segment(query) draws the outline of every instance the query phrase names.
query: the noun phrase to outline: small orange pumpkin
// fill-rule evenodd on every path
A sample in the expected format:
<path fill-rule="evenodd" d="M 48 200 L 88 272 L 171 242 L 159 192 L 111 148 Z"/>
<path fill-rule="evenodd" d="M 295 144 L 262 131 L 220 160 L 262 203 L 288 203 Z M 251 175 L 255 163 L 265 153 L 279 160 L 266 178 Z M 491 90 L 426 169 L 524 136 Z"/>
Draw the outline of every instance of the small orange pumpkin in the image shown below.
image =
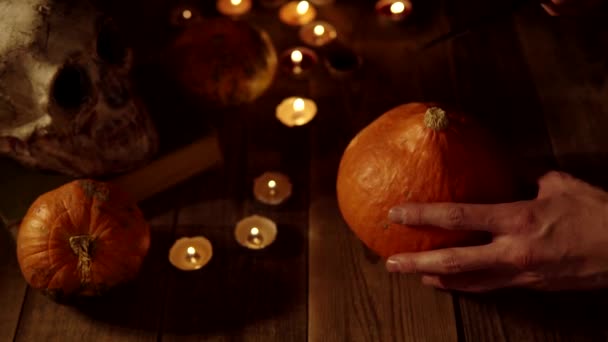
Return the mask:
<path fill-rule="evenodd" d="M 480 232 L 450 231 L 434 227 L 411 227 L 390 223 L 387 217 L 390 207 L 407 202 L 438 202 L 493 203 L 513 200 L 515 195 L 513 178 L 504 157 L 489 134 L 466 115 L 451 111 L 446 111 L 431 103 L 411 103 L 394 108 L 378 118 L 358 133 L 345 150 L 339 168 L 337 180 L 337 195 L 340 210 L 347 224 L 368 247 L 382 257 L 387 257 L 398 253 L 423 251 L 441 248 L 476 244 L 484 241 L 487 235 Z"/>
<path fill-rule="evenodd" d="M 176 38 L 171 47 L 168 58 L 169 68 L 175 80 L 187 93 L 195 96 L 206 105 L 221 107 L 230 107 L 252 102 L 264 93 L 271 85 L 275 76 L 278 62 L 275 48 L 269 36 L 266 32 L 243 21 L 234 20 L 227 18 L 213 18 L 188 27 Z"/>
<path fill-rule="evenodd" d="M 137 205 L 130 200 L 127 195 L 111 184 L 89 180 L 76 180 L 42 195 L 34 201 L 21 223 L 17 239 L 17 255 L 21 271 L 25 279 L 32 287 L 60 297 L 96 295 L 119 284 L 133 279 L 137 274 L 150 247 L 150 229 Z"/>

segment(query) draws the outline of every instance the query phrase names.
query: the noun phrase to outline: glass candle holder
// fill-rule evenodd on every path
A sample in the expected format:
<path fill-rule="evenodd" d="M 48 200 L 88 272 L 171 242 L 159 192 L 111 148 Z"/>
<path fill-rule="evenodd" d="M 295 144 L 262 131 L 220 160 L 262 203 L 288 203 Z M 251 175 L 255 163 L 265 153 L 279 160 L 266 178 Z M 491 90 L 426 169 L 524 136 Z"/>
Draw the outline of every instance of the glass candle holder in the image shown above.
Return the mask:
<path fill-rule="evenodd" d="M 317 14 L 315 7 L 311 5 L 308 1 L 292 1 L 285 4 L 280 8 L 279 13 L 279 19 L 284 23 L 288 25 L 295 26 L 300 26 L 308 23 L 312 21 L 316 18 Z"/>
<path fill-rule="evenodd" d="M 200 236 L 199 237 L 187 238 L 187 237 L 178 239 L 171 248 L 169 252 L 169 260 L 172 265 L 181 270 L 186 271 L 191 271 L 200 269 L 208 263 L 212 257 L 213 251 L 210 241 L 204 237 Z"/>
<path fill-rule="evenodd" d="M 244 247 L 254 250 L 258 250 L 266 248 L 274 242 L 278 232 L 276 223 L 265 217 L 257 215 L 253 215 L 245 218 L 238 222 L 235 228 L 234 235 L 237 242 Z"/>
<path fill-rule="evenodd" d="M 254 180 L 254 189 L 253 189 L 255 198 L 262 203 L 270 205 L 277 205 L 281 204 L 291 196 L 292 192 L 292 183 L 287 175 L 277 172 L 266 172 Z"/>
<path fill-rule="evenodd" d="M 378 14 L 388 19 L 395 21 L 399 21 L 403 20 L 409 16 L 413 10 L 413 6 L 411 0 L 381 0 L 377 2 L 375 7 Z"/>
<path fill-rule="evenodd" d="M 279 62 L 282 70 L 286 73 L 295 78 L 304 78 L 311 72 L 318 63 L 318 55 L 313 50 L 303 47 L 295 47 L 297 48 L 290 49 L 284 52 L 280 57 Z"/>
<path fill-rule="evenodd" d="M 299 33 L 301 40 L 307 44 L 312 46 L 319 47 L 323 46 L 329 43 L 337 38 L 337 32 L 334 26 L 326 22 L 322 21 L 315 21 L 305 25 L 301 28 Z"/>
<path fill-rule="evenodd" d="M 276 108 L 276 118 L 283 124 L 289 127 L 302 126 L 307 124 L 314 119 L 317 113 L 317 105 L 313 100 L 299 97 L 290 97 L 283 100 Z"/>
<path fill-rule="evenodd" d="M 243 15 L 250 11 L 252 6 L 252 0 L 217 0 L 216 6 L 218 11 L 222 14 L 228 16 L 238 16 Z"/>

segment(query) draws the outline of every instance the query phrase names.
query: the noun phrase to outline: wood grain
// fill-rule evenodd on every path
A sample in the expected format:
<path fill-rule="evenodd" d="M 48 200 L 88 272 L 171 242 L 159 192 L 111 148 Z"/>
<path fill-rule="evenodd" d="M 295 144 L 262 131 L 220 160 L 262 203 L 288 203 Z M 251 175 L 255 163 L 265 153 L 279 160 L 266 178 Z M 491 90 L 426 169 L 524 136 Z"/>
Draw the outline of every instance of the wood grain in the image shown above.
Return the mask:
<path fill-rule="evenodd" d="M 496 11 L 513 11 L 513 0 L 419 1 L 412 19 L 403 23 L 390 23 L 373 15 L 373 1 L 341 1 L 319 8 L 319 17 L 337 26 L 341 42 L 364 57 L 363 69 L 345 81 L 334 80 L 320 64 L 309 80 L 296 81 L 281 73 L 267 95 L 243 108 L 213 112 L 197 107 L 165 87 L 157 87 L 153 59 L 175 32 L 160 24 L 175 4 L 169 0 L 137 1 L 113 9 L 124 12 L 122 21 L 130 26 L 143 5 L 148 9 L 128 36 L 140 45 L 141 58 L 150 63 L 138 71 L 142 91 L 147 94 L 153 116 L 159 121 L 164 153 L 208 134 L 210 119 L 216 123 L 225 164 L 152 196 L 140 204 L 153 228 L 152 249 L 138 280 L 99 299 L 66 305 L 58 304 L 27 288 L 19 272 L 11 239 L 5 231 L 0 236 L 0 253 L 5 261 L 0 268 L 0 341 L 132 341 L 394 341 L 605 341 L 608 335 L 605 292 L 547 294 L 524 291 L 503 291 L 482 296 L 442 292 L 422 286 L 417 277 L 387 274 L 383 262 L 360 243 L 341 219 L 335 196 L 335 179 L 341 154 L 352 137 L 375 118 L 396 105 L 412 101 L 439 101 L 457 105 L 481 120 L 512 153 L 524 181 L 529 182 L 549 168 L 560 167 L 601 186 L 608 187 L 608 141 L 604 137 L 608 122 L 607 107 L 608 35 L 601 18 L 593 20 L 556 19 L 543 16 L 537 6 L 525 7 L 514 15 L 499 16 L 485 26 L 424 51 L 417 50 L 424 42 Z M 168 250 L 178 236 L 204 235 L 212 241 L 215 253 L 209 264 L 197 272 L 180 272 L 168 263 Z M 264 251 L 250 251 L 237 244 L 233 235 L 235 222 L 250 214 L 266 215 L 279 225 L 278 240 Z M 258 203 L 252 195 L 253 179 L 269 169 L 289 174 L 295 187 L 292 199 L 275 208 Z M 285 97 L 295 95 L 312 97 L 320 107 L 317 117 L 306 127 L 285 128 L 274 117 L 274 107 Z M 300 44 L 296 28 L 287 27 L 276 20 L 276 11 L 257 9 L 245 17 L 270 32 L 279 52 Z M 199 6 L 208 14 L 213 12 L 213 1 Z"/>
<path fill-rule="evenodd" d="M 413 52 L 419 41 L 429 39 L 440 30 L 420 31 L 408 26 L 390 26 L 363 15 L 353 28 L 348 43 L 364 57 L 364 68 L 350 79 L 343 82 L 333 80 L 326 75 L 315 80 L 312 87 L 314 97 L 322 111 L 313 129 L 311 177 L 311 198 L 309 248 L 309 341 L 457 341 L 457 327 L 450 294 L 423 287 L 417 277 L 392 275 L 385 270 L 383 261 L 367 250 L 348 228 L 340 215 L 335 196 L 335 178 L 342 153 L 356 133 L 384 112 L 397 105 L 422 99 L 423 90 L 415 80 L 415 72 L 421 65 Z M 432 17 L 432 27 L 441 27 L 440 18 Z M 430 65 L 435 60 L 426 60 Z"/>
<path fill-rule="evenodd" d="M 193 183 L 184 193 L 175 237 L 203 235 L 210 239 L 214 247 L 214 256 L 210 263 L 199 271 L 189 273 L 170 271 L 162 340 L 173 341 L 193 340 L 218 341 L 306 341 L 306 300 L 307 254 L 306 245 L 308 202 L 309 130 L 305 128 L 286 128 L 275 117 L 275 107 L 287 96 L 307 96 L 309 82 L 292 80 L 283 74 L 279 74 L 270 90 L 259 100 L 238 110 L 224 111 L 219 138 L 226 142 L 225 157 L 226 167 L 219 173 Z M 279 230 L 276 241 L 264 250 L 253 251 L 240 246 L 234 238 L 234 227 L 240 219 L 253 214 L 266 216 L 276 222 Z M 290 176 L 294 188 L 292 197 L 278 207 L 266 206 L 256 201 L 252 193 L 254 179 L 266 171 L 278 171 Z M 287 30 L 271 18 L 271 13 L 263 13 L 249 18 L 271 33 L 280 52 L 288 47 L 296 38 L 297 30 Z"/>
<path fill-rule="evenodd" d="M 152 300 L 164 291 L 165 286 L 162 274 L 166 273 L 164 261 L 166 257 L 169 239 L 167 233 L 171 231 L 173 215 L 166 213 L 157 217 L 151 216 L 152 228 L 152 240 L 151 249 L 136 280 L 112 291 L 103 297 L 79 300 L 66 303 L 56 303 L 36 290 L 29 289 L 25 301 L 15 340 L 20 341 L 69 341 L 73 340 L 102 341 L 157 341 L 162 301 Z"/>
<path fill-rule="evenodd" d="M 0 292 L 3 296 L 0 296 L 0 341 L 12 341 L 16 331 L 27 286 L 21 274 L 17 260 L 16 254 L 15 243 L 9 231 L 3 228 L 0 222 L 0 260 L 3 260 L 0 264 Z"/>

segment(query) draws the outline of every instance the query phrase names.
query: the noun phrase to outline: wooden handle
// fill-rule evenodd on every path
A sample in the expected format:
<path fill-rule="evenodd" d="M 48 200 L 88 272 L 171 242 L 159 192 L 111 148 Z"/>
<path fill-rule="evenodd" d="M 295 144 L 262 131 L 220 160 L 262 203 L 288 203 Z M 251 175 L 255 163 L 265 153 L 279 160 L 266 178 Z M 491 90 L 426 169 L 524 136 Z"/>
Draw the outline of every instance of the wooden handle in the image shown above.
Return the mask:
<path fill-rule="evenodd" d="M 112 182 L 130 194 L 135 201 L 139 202 L 168 189 L 173 186 L 203 171 L 221 163 L 223 160 L 219 144 L 218 138 L 215 134 L 198 140 L 191 144 L 154 161 L 147 165 L 139 169 L 116 178 Z"/>

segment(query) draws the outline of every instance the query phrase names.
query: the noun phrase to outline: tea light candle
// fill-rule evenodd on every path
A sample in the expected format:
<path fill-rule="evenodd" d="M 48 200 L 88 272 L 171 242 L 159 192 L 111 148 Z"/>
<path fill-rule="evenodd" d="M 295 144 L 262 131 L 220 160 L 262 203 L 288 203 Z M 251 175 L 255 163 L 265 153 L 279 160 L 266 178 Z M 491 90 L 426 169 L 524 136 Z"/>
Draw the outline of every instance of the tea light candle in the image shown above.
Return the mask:
<path fill-rule="evenodd" d="M 172 11 L 170 20 L 172 25 L 177 26 L 185 26 L 197 21 L 200 20 L 200 14 L 198 10 L 192 7 L 184 6 L 178 6 Z"/>
<path fill-rule="evenodd" d="M 288 176 L 278 172 L 266 172 L 254 180 L 254 194 L 257 200 L 263 203 L 271 205 L 278 205 L 282 203 L 290 197 L 292 193 L 292 185 Z"/>
<path fill-rule="evenodd" d="M 335 28 L 330 24 L 326 22 L 319 21 L 315 21 L 308 24 L 302 27 L 300 31 L 300 38 L 306 43 L 313 46 L 319 47 L 327 44 L 334 40 L 337 36 L 337 32 Z"/>
<path fill-rule="evenodd" d="M 281 102 L 276 109 L 276 117 L 280 122 L 289 127 L 300 126 L 306 125 L 308 123 L 313 120 L 317 112 L 317 106 L 314 100 L 297 97 L 289 97 Z"/>
<path fill-rule="evenodd" d="M 251 0 L 218 0 L 216 5 L 219 12 L 225 15 L 230 16 L 237 16 L 242 15 L 250 11 L 252 4 Z"/>
<path fill-rule="evenodd" d="M 277 234 L 277 226 L 273 221 L 265 217 L 257 215 L 254 215 L 243 219 L 237 223 L 234 233 L 235 234 L 235 238 L 239 244 L 249 249 L 258 250 L 266 248 L 275 241 Z"/>
<path fill-rule="evenodd" d="M 304 77 L 313 69 L 318 62 L 318 57 L 316 53 L 310 49 L 302 47 L 299 47 L 290 49 L 283 53 L 280 59 L 280 65 L 285 72 L 295 77 Z"/>
<path fill-rule="evenodd" d="M 282 6 L 279 12 L 279 17 L 282 22 L 286 24 L 294 26 L 298 26 L 306 24 L 310 22 L 316 18 L 317 12 L 315 8 L 307 1 L 291 1 Z"/>
<path fill-rule="evenodd" d="M 407 17 L 411 14 L 413 8 L 411 0 L 381 0 L 376 3 L 376 10 L 379 14 L 392 20 L 397 21 L 401 20 Z"/>
<path fill-rule="evenodd" d="M 204 237 L 196 237 L 192 238 L 182 238 L 177 240 L 171 248 L 169 252 L 169 259 L 170 263 L 180 270 L 189 271 L 198 270 L 207 264 L 210 260 L 213 253 L 212 246 L 209 240 Z"/>

